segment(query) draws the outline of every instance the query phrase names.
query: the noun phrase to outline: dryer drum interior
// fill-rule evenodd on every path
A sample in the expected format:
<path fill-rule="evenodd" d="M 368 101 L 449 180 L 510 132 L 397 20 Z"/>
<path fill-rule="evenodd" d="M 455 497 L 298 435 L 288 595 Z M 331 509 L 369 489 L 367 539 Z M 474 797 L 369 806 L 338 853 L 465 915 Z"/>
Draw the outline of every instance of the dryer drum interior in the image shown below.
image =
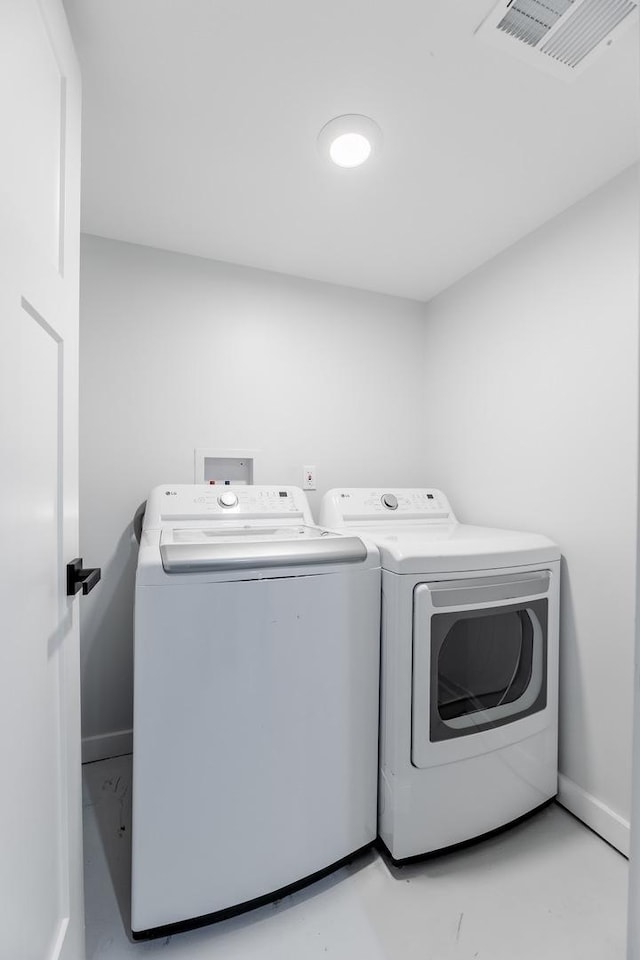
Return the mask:
<path fill-rule="evenodd" d="M 441 646 L 438 658 L 438 692 L 437 707 L 440 718 L 445 722 L 513 702 L 521 697 L 529 684 L 533 669 L 533 623 L 526 611 L 518 610 L 513 612 L 484 615 L 479 618 L 455 621 Z"/>

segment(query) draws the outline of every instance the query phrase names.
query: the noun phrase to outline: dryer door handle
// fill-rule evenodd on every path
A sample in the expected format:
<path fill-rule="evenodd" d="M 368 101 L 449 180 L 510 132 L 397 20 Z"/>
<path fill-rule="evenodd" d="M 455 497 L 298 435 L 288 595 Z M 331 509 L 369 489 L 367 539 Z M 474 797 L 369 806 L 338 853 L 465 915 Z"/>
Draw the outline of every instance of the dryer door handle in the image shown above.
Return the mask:
<path fill-rule="evenodd" d="M 536 572 L 499 576 L 479 577 L 471 579 L 434 582 L 427 585 L 433 606 L 441 608 L 475 604 L 488 604 L 506 600 L 520 600 L 548 593 L 550 581 L 550 571 L 545 569 Z"/>

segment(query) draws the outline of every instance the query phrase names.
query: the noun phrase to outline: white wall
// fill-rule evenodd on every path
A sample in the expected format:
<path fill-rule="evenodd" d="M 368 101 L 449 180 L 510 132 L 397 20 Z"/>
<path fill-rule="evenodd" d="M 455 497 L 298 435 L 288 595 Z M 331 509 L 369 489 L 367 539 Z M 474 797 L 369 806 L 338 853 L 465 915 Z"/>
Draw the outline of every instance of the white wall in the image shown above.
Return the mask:
<path fill-rule="evenodd" d="M 130 741 L 132 686 L 132 609 L 136 548 L 130 531 L 133 514 L 152 486 L 168 482 L 192 482 L 194 447 L 261 448 L 261 481 L 301 485 L 303 463 L 317 465 L 319 493 L 310 495 L 313 506 L 331 485 L 421 484 L 426 481 L 422 446 L 415 432 L 423 405 L 422 346 L 424 305 L 402 300 L 85 236 L 81 264 L 81 549 L 86 564 L 102 566 L 103 582 L 82 604 L 83 728 L 86 760 L 128 748 Z"/>
<path fill-rule="evenodd" d="M 564 556 L 562 593 L 560 761 L 563 802 L 621 849 L 627 849 L 629 816 L 636 546 L 638 365 L 638 230 L 637 171 L 631 169 L 427 304 L 425 378 L 427 386 L 427 407 L 422 436 L 428 481 L 445 489 L 462 520 L 544 532 L 559 542 Z"/>

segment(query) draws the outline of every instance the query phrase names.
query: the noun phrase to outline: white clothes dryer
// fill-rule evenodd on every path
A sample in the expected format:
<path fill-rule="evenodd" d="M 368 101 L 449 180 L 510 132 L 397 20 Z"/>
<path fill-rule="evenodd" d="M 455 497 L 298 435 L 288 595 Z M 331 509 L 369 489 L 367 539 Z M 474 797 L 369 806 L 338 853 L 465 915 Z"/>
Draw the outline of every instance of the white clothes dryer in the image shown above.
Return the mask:
<path fill-rule="evenodd" d="M 557 792 L 558 651 L 560 551 L 545 536 L 459 524 L 443 492 L 433 489 L 370 489 L 332 489 L 323 499 L 320 521 L 323 526 L 360 535 L 379 546 L 382 568 L 382 634 L 379 792 L 379 835 L 394 861 L 400 862 L 477 838 L 515 820 L 551 799 Z"/>
<path fill-rule="evenodd" d="M 284 894 L 327 871 L 376 839 L 380 608 L 379 552 L 355 535 L 334 534 L 314 526 L 306 497 L 299 488 L 267 486 L 181 486 L 156 487 L 148 499 L 139 554 L 135 599 L 134 738 L 132 860 L 132 928 L 135 939 L 162 935 L 222 918 Z"/>

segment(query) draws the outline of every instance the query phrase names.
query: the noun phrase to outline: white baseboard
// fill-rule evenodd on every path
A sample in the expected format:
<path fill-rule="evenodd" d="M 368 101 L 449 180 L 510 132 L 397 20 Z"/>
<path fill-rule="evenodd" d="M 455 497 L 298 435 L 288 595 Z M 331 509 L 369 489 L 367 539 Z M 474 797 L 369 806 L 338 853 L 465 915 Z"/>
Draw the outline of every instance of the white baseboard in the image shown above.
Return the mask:
<path fill-rule="evenodd" d="M 574 782 L 560 773 L 559 778 L 559 785 L 558 802 L 628 858 L 630 847 L 630 823 L 595 797 L 584 790 Z"/>
<path fill-rule="evenodd" d="M 110 733 L 82 738 L 82 762 L 87 763 L 132 753 L 133 745 L 133 729 L 128 729 Z"/>

